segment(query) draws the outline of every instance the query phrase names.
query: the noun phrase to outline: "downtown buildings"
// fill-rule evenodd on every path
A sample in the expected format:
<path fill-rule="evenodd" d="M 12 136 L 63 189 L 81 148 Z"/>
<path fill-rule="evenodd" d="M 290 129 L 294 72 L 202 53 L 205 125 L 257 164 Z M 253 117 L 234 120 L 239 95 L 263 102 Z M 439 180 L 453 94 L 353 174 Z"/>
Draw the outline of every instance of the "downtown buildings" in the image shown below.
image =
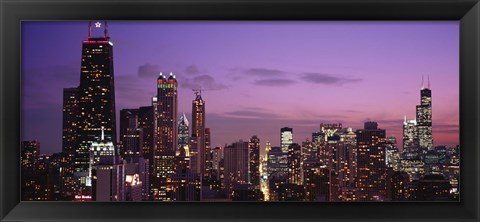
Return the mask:
<path fill-rule="evenodd" d="M 248 140 L 239 141 L 240 138 L 232 138 L 232 143 L 217 147 L 212 146 L 211 141 L 216 132 L 207 127 L 207 116 L 206 102 L 201 94 L 201 89 L 196 89 L 191 105 L 192 115 L 178 114 L 178 87 L 182 84 L 173 73 L 151 81 L 158 91 L 147 106 L 120 110 L 118 139 L 116 134 L 112 44 L 104 23 L 104 37 L 89 37 L 83 42 L 82 55 L 81 80 L 79 87 L 65 88 L 64 94 L 63 153 L 50 156 L 34 155 L 36 160 L 31 160 L 31 150 L 27 140 L 22 161 L 38 168 L 48 178 L 39 189 L 29 184 L 24 185 L 35 188 L 28 199 L 46 200 L 61 199 L 116 201 L 135 201 L 144 200 L 167 201 L 216 201 L 220 200 L 253 201 L 265 200 L 280 201 L 361 201 L 420 200 L 436 198 L 430 194 L 422 194 L 422 189 L 441 187 L 442 196 L 448 188 L 446 181 L 453 187 L 458 181 L 458 152 L 442 147 L 434 147 L 431 138 L 431 91 L 429 86 L 422 88 L 420 105 L 416 107 L 417 119 L 410 121 L 405 120 L 404 149 L 399 151 L 387 136 L 388 130 L 380 129 L 375 122 L 368 123 L 361 129 L 354 130 L 339 123 L 320 123 L 319 132 L 312 132 L 312 140 L 294 141 L 293 127 L 280 128 L 278 146 L 267 145 L 267 158 L 260 156 L 263 138 L 253 136 Z"/>

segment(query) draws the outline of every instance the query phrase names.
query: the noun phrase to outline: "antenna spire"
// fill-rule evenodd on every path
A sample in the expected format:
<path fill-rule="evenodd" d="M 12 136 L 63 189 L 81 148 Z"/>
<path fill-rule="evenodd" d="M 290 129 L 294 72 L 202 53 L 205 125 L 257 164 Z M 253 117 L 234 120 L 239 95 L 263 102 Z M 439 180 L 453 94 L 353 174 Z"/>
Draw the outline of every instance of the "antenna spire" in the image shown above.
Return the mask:
<path fill-rule="evenodd" d="M 104 37 L 107 38 L 108 36 L 108 25 L 106 20 L 103 22 L 105 22 L 104 31 Z"/>
<path fill-rule="evenodd" d="M 430 79 L 428 74 L 428 87 L 430 90 Z"/>
<path fill-rule="evenodd" d="M 91 38 L 91 24 L 92 26 L 91 21 L 89 21 L 88 30 L 88 38 Z"/>
<path fill-rule="evenodd" d="M 425 88 L 424 85 L 424 75 L 422 75 L 422 84 L 421 89 L 423 90 Z"/>

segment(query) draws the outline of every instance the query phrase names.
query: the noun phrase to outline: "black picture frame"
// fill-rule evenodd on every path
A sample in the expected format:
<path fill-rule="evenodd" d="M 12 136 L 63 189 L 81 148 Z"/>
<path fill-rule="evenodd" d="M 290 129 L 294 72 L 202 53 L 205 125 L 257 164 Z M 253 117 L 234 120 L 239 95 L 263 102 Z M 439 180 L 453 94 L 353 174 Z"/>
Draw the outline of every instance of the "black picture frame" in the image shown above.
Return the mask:
<path fill-rule="evenodd" d="M 0 0 L 0 45 L 0 177 L 0 221 L 129 221 L 208 221 L 212 220 L 241 221 L 459 221 L 467 222 L 480 221 L 479 208 L 479 187 L 480 109 L 480 5 L 477 0 L 275 0 L 111 0 L 36 0 Z M 377 202 L 347 203 L 343 202 L 311 203 L 238 203 L 199 203 L 123 202 L 119 203 L 37 202 L 20 202 L 19 158 L 20 150 L 20 63 L 21 59 L 20 22 L 26 20 L 97 20 L 109 20 L 460 20 L 460 129 L 461 155 L 460 202 Z"/>

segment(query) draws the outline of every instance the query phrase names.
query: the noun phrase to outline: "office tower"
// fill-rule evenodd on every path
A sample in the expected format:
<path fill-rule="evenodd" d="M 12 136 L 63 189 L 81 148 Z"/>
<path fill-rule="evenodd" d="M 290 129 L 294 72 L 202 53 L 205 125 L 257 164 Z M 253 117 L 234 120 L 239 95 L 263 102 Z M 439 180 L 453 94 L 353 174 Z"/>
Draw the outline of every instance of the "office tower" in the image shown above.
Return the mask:
<path fill-rule="evenodd" d="M 79 94 L 78 88 L 64 88 L 63 93 L 63 120 L 62 143 L 62 151 L 69 152 L 75 152 L 75 150 L 77 143 L 78 129 L 77 125 L 78 105 L 78 92 Z"/>
<path fill-rule="evenodd" d="M 417 129 L 418 131 L 417 121 L 415 120 L 407 120 L 405 115 L 405 118 L 403 124 L 403 151 L 406 152 L 416 152 L 416 151 L 419 147 L 418 134 Z"/>
<path fill-rule="evenodd" d="M 40 153 L 40 142 L 36 140 L 32 140 L 34 141 L 22 141 L 21 152 L 21 167 L 34 169 L 37 167 L 37 163 Z"/>
<path fill-rule="evenodd" d="M 212 159 L 211 140 L 211 133 L 210 128 L 205 128 L 204 134 L 205 138 L 204 151 L 204 156 L 205 160 L 204 167 L 203 179 L 211 182 L 212 170 Z"/>
<path fill-rule="evenodd" d="M 387 170 L 386 184 L 387 192 L 387 197 L 386 199 L 390 201 L 407 201 L 409 197 L 409 182 L 410 184 L 409 176 L 406 172 L 402 171 L 396 171 L 392 168 L 390 166 Z"/>
<path fill-rule="evenodd" d="M 305 188 L 305 201 L 330 201 L 330 171 L 326 168 L 320 166 L 319 162 L 311 157 L 304 161 L 303 168 L 303 185 Z"/>
<path fill-rule="evenodd" d="M 106 139 L 115 143 L 116 141 L 115 91 L 114 86 L 113 45 L 108 34 L 108 30 L 107 23 L 96 22 L 95 28 L 103 26 L 104 31 L 104 35 L 100 37 L 91 37 L 91 31 L 92 27 L 90 22 L 88 38 L 82 42 L 82 54 L 80 83 L 78 89 L 78 114 L 77 118 L 78 134 L 78 145 L 76 146 L 75 165 L 76 172 L 84 172 L 88 170 L 89 166 L 89 151 L 91 144 L 99 139 L 102 127 L 104 127 L 104 134 Z"/>
<path fill-rule="evenodd" d="M 453 201 L 452 196 L 450 193 L 451 185 L 448 180 L 443 175 L 437 174 L 432 174 L 423 176 L 418 182 L 418 187 L 414 200 L 419 201 Z"/>
<path fill-rule="evenodd" d="M 224 157 L 225 189 L 228 195 L 230 196 L 233 189 L 237 184 L 248 184 L 248 176 L 249 156 L 248 154 L 249 142 L 245 142 L 241 140 L 229 145 L 224 148 Z"/>
<path fill-rule="evenodd" d="M 355 186 L 355 182 L 357 167 L 357 158 L 356 135 L 351 128 L 344 128 L 337 131 L 336 133 L 339 137 L 339 140 L 336 144 L 336 156 L 335 154 L 336 162 L 335 160 L 336 165 L 334 169 L 338 175 L 338 185 L 342 193 L 353 191 Z M 344 197 L 346 195 L 341 195 Z"/>
<path fill-rule="evenodd" d="M 161 73 L 157 80 L 157 94 L 155 103 L 154 116 L 155 114 L 154 120 L 156 124 L 155 129 L 155 156 L 161 155 L 162 152 L 167 151 L 171 151 L 175 152 L 178 144 L 177 138 L 178 136 L 177 117 L 178 113 L 177 86 L 177 81 L 172 72 L 168 78 Z"/>
<path fill-rule="evenodd" d="M 38 189 L 42 186 L 44 186 L 38 179 L 38 174 L 41 169 L 39 168 L 40 146 L 39 141 L 34 140 L 32 141 L 22 141 L 21 146 L 21 172 L 22 182 L 21 186 L 22 192 L 22 200 L 44 200 L 47 198 L 40 194 L 40 190 L 45 190 L 43 189 Z"/>
<path fill-rule="evenodd" d="M 139 107 L 138 112 L 138 126 L 141 130 L 142 128 L 143 137 L 142 142 L 143 156 L 144 158 L 149 160 L 150 161 L 150 165 L 153 166 L 153 162 L 154 140 L 154 119 L 153 106 L 145 106 L 143 107 Z M 149 172 L 153 172 L 153 167 L 149 170 Z"/>
<path fill-rule="evenodd" d="M 65 151 L 63 152 L 55 153 L 51 155 L 52 162 L 51 164 L 55 191 L 54 189 L 54 200 L 69 201 L 73 200 L 75 195 L 75 182 L 73 176 L 74 169 L 72 163 L 74 160 L 74 156 L 75 152 Z"/>
<path fill-rule="evenodd" d="M 178 121 L 178 148 L 182 148 L 183 147 L 188 146 L 189 134 L 189 126 L 190 124 L 184 112 L 180 117 Z"/>
<path fill-rule="evenodd" d="M 287 158 L 288 168 L 288 183 L 292 184 L 301 185 L 302 183 L 302 179 L 301 181 L 302 176 L 301 169 L 301 146 L 295 143 L 292 143 L 288 148 L 288 154 Z"/>
<path fill-rule="evenodd" d="M 86 182 L 86 186 L 91 188 L 91 199 L 95 201 L 125 201 L 125 165 L 115 148 L 113 142 L 106 138 L 103 127 L 102 126 L 100 139 L 92 143 L 89 152 L 89 165 L 88 174 Z"/>
<path fill-rule="evenodd" d="M 177 81 L 172 72 L 168 78 L 161 73 L 157 80 L 157 96 L 152 98 L 152 103 L 154 115 L 154 132 L 153 175 L 151 182 L 152 196 L 154 200 L 168 201 L 172 199 L 171 194 L 171 188 L 168 182 L 175 171 L 175 155 L 178 144 L 178 126 L 177 111 L 178 107 L 177 92 Z"/>
<path fill-rule="evenodd" d="M 172 200 L 177 201 L 201 201 L 201 180 L 199 175 L 186 168 L 182 169 L 178 169 L 171 179 L 172 193 Z"/>
<path fill-rule="evenodd" d="M 252 136 L 249 142 L 248 149 L 249 147 L 249 185 L 250 183 L 252 189 L 260 189 L 260 139 L 256 136 Z"/>
<path fill-rule="evenodd" d="M 301 152 L 302 154 L 302 161 L 307 159 L 311 157 L 311 158 L 318 159 L 318 150 L 316 144 L 308 140 L 308 138 L 307 137 L 306 141 L 302 142 Z"/>
<path fill-rule="evenodd" d="M 336 135 L 337 130 L 342 129 L 342 123 L 334 124 L 320 123 L 320 131 L 312 134 L 312 141 L 314 141 L 316 145 L 316 149 L 318 153 L 318 158 L 323 166 L 327 166 L 331 170 L 335 164 L 336 158 L 336 144 L 340 139 L 338 135 Z"/>
<path fill-rule="evenodd" d="M 136 201 L 149 200 L 150 188 L 149 174 L 148 170 L 150 165 L 148 160 L 139 155 L 128 155 L 124 161 L 125 163 L 125 201 Z"/>
<path fill-rule="evenodd" d="M 223 148 L 221 147 L 216 147 L 212 149 L 212 168 L 213 170 L 212 177 L 217 180 L 220 180 L 220 162 L 223 158 Z"/>
<path fill-rule="evenodd" d="M 433 149 L 432 126 L 432 96 L 430 88 L 430 83 L 429 79 L 427 87 L 424 87 L 423 79 L 422 77 L 421 98 L 421 104 L 416 106 L 416 110 L 417 130 L 419 146 L 422 148 Z"/>
<path fill-rule="evenodd" d="M 184 169 L 189 168 L 190 170 L 190 157 L 189 136 L 189 122 L 184 112 L 180 117 L 178 121 L 178 147 L 175 156 L 175 170 L 177 173 L 180 169 Z"/>
<path fill-rule="evenodd" d="M 386 193 L 385 180 L 385 130 L 378 128 L 378 124 L 375 122 L 365 122 L 364 129 L 356 130 L 357 146 L 357 182 L 356 180 L 357 196 L 358 200 L 363 201 L 384 201 Z"/>
<path fill-rule="evenodd" d="M 205 148 L 205 102 L 201 96 L 201 90 L 194 90 L 196 97 L 192 102 L 192 140 L 196 141 L 196 149 L 198 161 L 198 168 L 191 168 L 196 171 L 199 175 L 204 175 L 206 170 L 205 169 L 205 161 L 206 163 L 205 157 L 206 155 Z"/>
<path fill-rule="evenodd" d="M 139 116 L 138 109 L 122 109 L 120 112 L 120 142 L 118 145 L 120 155 L 124 158 L 128 155 L 143 155 L 143 130 L 139 126 Z"/>
<path fill-rule="evenodd" d="M 232 201 L 262 201 L 264 198 L 262 192 L 258 189 L 252 189 L 251 185 L 245 184 L 236 184 L 233 189 L 232 193 Z"/>
<path fill-rule="evenodd" d="M 267 154 L 268 163 L 267 161 L 268 174 L 269 180 L 273 178 L 279 179 L 280 178 L 285 178 L 286 180 L 288 173 L 288 162 L 287 157 L 283 152 L 281 148 L 282 147 L 271 147 L 271 148 Z"/>
<path fill-rule="evenodd" d="M 288 153 L 288 146 L 292 144 L 293 142 L 293 129 L 288 127 L 283 127 L 285 128 L 281 128 L 281 134 L 280 139 L 281 137 L 280 145 L 283 153 Z"/>
<path fill-rule="evenodd" d="M 280 147 L 272 147 L 267 154 L 267 176 L 269 191 L 269 200 L 274 201 L 278 201 L 278 189 L 277 189 L 279 185 L 288 182 L 288 155 L 285 155 Z"/>

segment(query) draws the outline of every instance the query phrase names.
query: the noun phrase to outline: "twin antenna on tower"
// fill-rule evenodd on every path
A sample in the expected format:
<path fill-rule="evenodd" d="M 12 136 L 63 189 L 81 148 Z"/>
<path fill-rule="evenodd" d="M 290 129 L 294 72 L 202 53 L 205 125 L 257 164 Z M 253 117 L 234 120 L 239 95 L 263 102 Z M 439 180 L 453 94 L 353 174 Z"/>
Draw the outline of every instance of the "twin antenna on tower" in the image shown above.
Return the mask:
<path fill-rule="evenodd" d="M 108 25 L 107 21 L 104 21 L 104 38 L 107 38 L 108 36 Z M 92 32 L 92 21 L 89 21 L 88 38 L 91 38 Z M 94 23 L 96 29 L 97 28 L 101 28 L 102 24 L 102 23 L 98 21 Z"/>

